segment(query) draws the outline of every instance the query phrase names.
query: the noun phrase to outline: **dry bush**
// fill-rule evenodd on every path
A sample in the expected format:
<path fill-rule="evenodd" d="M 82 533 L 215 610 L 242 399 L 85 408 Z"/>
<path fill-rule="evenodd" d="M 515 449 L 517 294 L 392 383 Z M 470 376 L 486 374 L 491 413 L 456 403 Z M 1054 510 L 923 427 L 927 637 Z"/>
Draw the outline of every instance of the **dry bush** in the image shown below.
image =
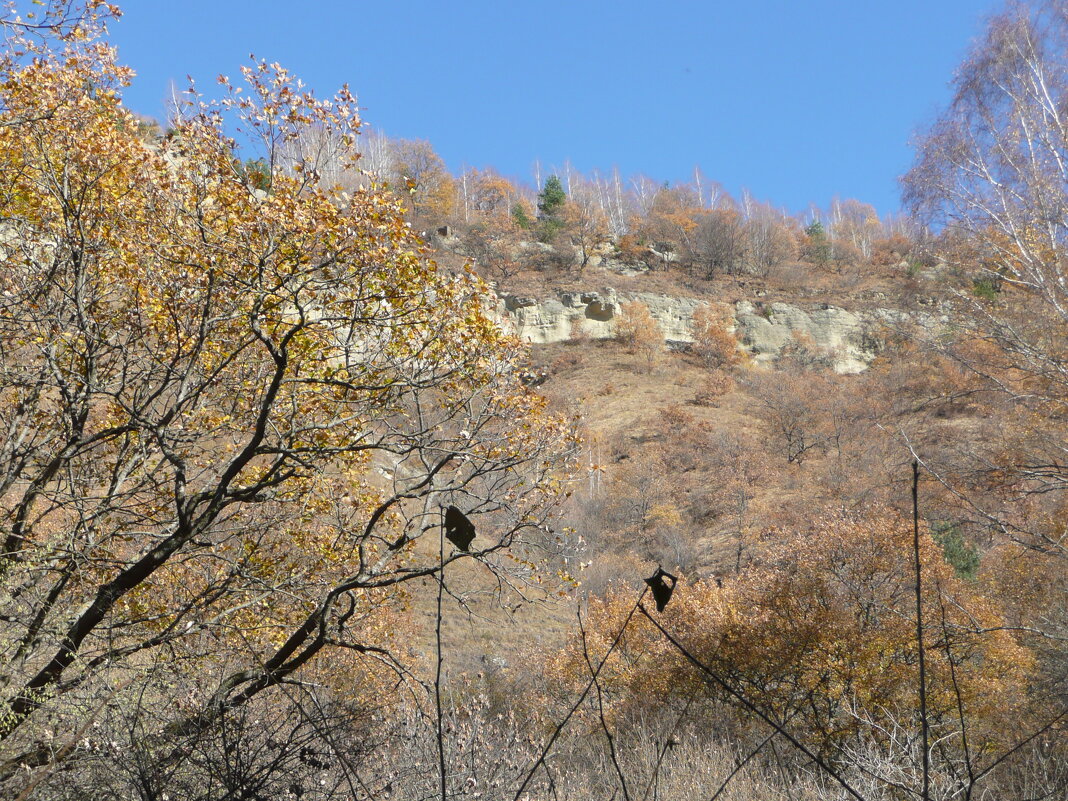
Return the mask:
<path fill-rule="evenodd" d="M 568 343 L 579 344 L 590 341 L 590 335 L 584 325 L 584 318 L 580 316 L 574 316 L 569 323 L 569 334 Z"/>
<path fill-rule="evenodd" d="M 673 438 L 677 437 L 694 424 L 694 417 L 680 404 L 676 403 L 661 410 L 660 415 L 660 419 L 664 426 L 667 434 Z"/>
<path fill-rule="evenodd" d="M 862 516 L 831 516 L 797 532 L 768 531 L 753 563 L 735 577 L 689 583 L 663 618 L 697 656 L 746 695 L 750 702 L 776 717 L 794 716 L 792 729 L 813 745 L 824 748 L 843 746 L 862 734 L 886 743 L 886 726 L 904 720 L 910 728 L 916 723 L 917 703 L 911 560 L 911 527 L 907 518 L 880 508 Z M 1026 715 L 1026 691 L 1035 660 L 1002 626 L 1007 622 L 995 603 L 982 596 L 975 584 L 958 579 L 930 535 L 923 531 L 921 543 L 926 599 L 927 710 L 932 729 L 950 751 L 960 724 L 958 703 L 963 706 L 970 734 L 996 747 L 1011 742 L 1005 724 Z M 629 631 L 620 656 L 603 674 L 622 706 L 636 709 L 652 699 L 685 699 L 690 692 L 717 696 L 700 673 L 650 626 L 642 622 Z M 601 652 L 634 601 L 634 593 L 623 591 L 592 607 L 588 631 Z M 582 657 L 572 649 L 555 663 L 561 681 L 583 682 Z"/>
<path fill-rule="evenodd" d="M 629 552 L 620 553 L 610 550 L 606 550 L 594 555 L 584 564 L 584 568 L 578 576 L 580 584 L 579 590 L 581 597 L 601 596 L 612 584 L 618 584 L 622 577 L 629 577 L 635 579 L 648 574 L 648 563 L 646 559 Z"/>
<path fill-rule="evenodd" d="M 648 713 L 613 730 L 613 747 L 619 768 L 617 772 L 602 729 L 597 728 L 591 711 L 587 726 L 593 729 L 587 736 L 569 738 L 558 762 L 560 773 L 556 788 L 559 800 L 620 797 L 620 774 L 627 783 L 632 798 L 654 797 L 651 791 L 655 787 L 657 799 L 664 801 L 687 801 L 715 796 L 719 801 L 819 801 L 819 782 L 803 772 L 791 779 L 775 768 L 770 747 L 766 759 L 758 758 L 739 768 L 739 763 L 756 745 L 716 737 L 694 726 L 676 709 L 666 709 L 658 716 L 651 708 Z"/>
<path fill-rule="evenodd" d="M 785 294 L 795 294 L 802 295 L 812 290 L 819 282 L 823 275 L 819 270 L 814 270 L 812 264 L 804 261 L 795 260 L 782 262 L 771 269 L 767 278 L 768 285 Z"/>
<path fill-rule="evenodd" d="M 650 313 L 648 307 L 639 300 L 621 303 L 621 310 L 615 325 L 615 337 L 630 353 L 640 355 L 651 365 L 656 362 L 663 351 L 665 345 L 663 332 Z"/>
<path fill-rule="evenodd" d="M 799 248 L 794 231 L 766 210 L 745 222 L 745 261 L 748 269 L 755 275 L 766 278 L 777 266 L 798 258 Z"/>
<path fill-rule="evenodd" d="M 472 224 L 463 232 L 458 250 L 460 254 L 471 260 L 477 272 L 488 280 L 496 281 L 499 287 L 504 287 L 519 274 L 523 266 L 521 261 L 516 257 L 519 250 L 520 232 L 509 218 L 495 217 Z"/>
<path fill-rule="evenodd" d="M 753 506 L 762 487 L 766 485 L 772 474 L 771 460 L 761 442 L 750 436 L 734 431 L 715 433 L 704 440 L 703 467 L 707 474 L 715 476 L 717 480 L 704 482 L 690 494 L 690 514 L 695 520 L 705 523 L 716 520 L 726 524 L 738 536 L 753 524 Z M 736 565 L 741 557 L 735 553 Z"/>
<path fill-rule="evenodd" d="M 840 271 L 849 266 L 854 266 L 863 264 L 867 261 L 858 247 L 851 242 L 841 239 L 834 239 L 831 244 L 830 259 L 835 268 Z"/>
<path fill-rule="evenodd" d="M 616 248 L 619 260 L 628 265 L 637 264 L 644 264 L 646 258 L 648 254 L 648 248 L 640 242 L 639 238 L 634 233 L 626 233 L 619 237 L 616 242 Z"/>
<path fill-rule="evenodd" d="M 729 373 L 721 369 L 713 369 L 701 381 L 694 399 L 695 404 L 701 406 L 714 406 L 719 398 L 734 391 L 736 387 L 734 379 Z"/>
<path fill-rule="evenodd" d="M 792 339 L 783 346 L 776 359 L 777 366 L 791 372 L 818 371 L 828 371 L 833 369 L 837 353 L 829 348 L 819 346 L 807 331 L 795 331 Z"/>
<path fill-rule="evenodd" d="M 729 312 L 725 309 L 706 305 L 697 308 L 693 313 L 692 326 L 694 339 L 693 350 L 709 367 L 719 367 L 732 366 L 739 363 L 742 357 L 737 340 L 728 331 Z"/>
<path fill-rule="evenodd" d="M 557 375 L 581 366 L 585 363 L 585 358 L 584 354 L 576 350 L 565 350 L 556 355 L 548 366 L 548 372 L 552 375 Z"/>
<path fill-rule="evenodd" d="M 706 278 L 711 279 L 721 272 L 729 274 L 739 272 L 748 246 L 745 226 L 739 213 L 732 209 L 718 209 L 700 214 L 696 220 L 696 226 L 692 233 L 689 260 Z"/>
<path fill-rule="evenodd" d="M 672 472 L 661 451 L 653 451 L 625 461 L 615 467 L 609 477 L 604 514 L 607 531 L 606 538 L 619 549 L 639 550 L 637 546 L 651 532 L 659 528 L 676 526 L 682 522 L 673 495 Z"/>
<path fill-rule="evenodd" d="M 825 404 L 831 394 L 831 385 L 824 381 L 816 381 L 816 376 L 775 372 L 764 375 L 756 375 L 748 380 L 748 387 L 759 403 L 768 432 L 770 447 L 782 455 L 788 463 L 800 466 L 812 456 L 838 444 L 839 429 L 836 418 L 827 418 Z"/>
<path fill-rule="evenodd" d="M 902 261 L 908 259 L 916 247 L 914 242 L 902 234 L 896 233 L 877 239 L 872 244 L 871 262 L 874 266 L 889 267 L 898 265 Z"/>

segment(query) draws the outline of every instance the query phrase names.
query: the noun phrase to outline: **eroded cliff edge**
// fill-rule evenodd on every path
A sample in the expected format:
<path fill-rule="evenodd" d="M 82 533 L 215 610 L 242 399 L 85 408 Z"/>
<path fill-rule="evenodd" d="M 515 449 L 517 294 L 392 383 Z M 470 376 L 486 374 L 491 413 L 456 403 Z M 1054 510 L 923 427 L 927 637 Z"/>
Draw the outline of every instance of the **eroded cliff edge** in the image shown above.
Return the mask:
<path fill-rule="evenodd" d="M 793 342 L 824 352 L 838 374 L 863 372 L 874 361 L 887 330 L 906 323 L 935 324 L 943 318 L 934 313 L 926 313 L 920 317 L 897 309 L 883 308 L 848 309 L 824 303 L 798 305 L 781 302 L 765 303 L 756 298 L 722 305 L 730 311 L 728 330 L 736 337 L 740 348 L 758 363 L 772 362 Z M 501 320 L 521 338 L 537 345 L 563 342 L 579 337 L 612 338 L 623 302 L 639 301 L 645 304 L 669 343 L 680 347 L 693 342 L 692 320 L 695 309 L 716 301 L 659 294 L 604 289 L 595 291 L 559 291 L 549 298 L 506 294 L 499 297 L 498 310 Z"/>

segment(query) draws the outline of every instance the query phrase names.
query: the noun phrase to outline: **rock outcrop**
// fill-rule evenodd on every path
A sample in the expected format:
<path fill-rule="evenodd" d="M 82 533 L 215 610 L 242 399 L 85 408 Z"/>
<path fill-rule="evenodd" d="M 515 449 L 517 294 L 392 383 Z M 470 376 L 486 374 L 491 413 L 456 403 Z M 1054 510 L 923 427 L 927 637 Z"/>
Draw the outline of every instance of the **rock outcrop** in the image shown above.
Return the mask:
<path fill-rule="evenodd" d="M 772 362 L 792 343 L 801 344 L 825 357 L 839 374 L 858 373 L 868 368 L 879 348 L 878 331 L 905 320 L 904 312 L 883 308 L 853 311 L 827 304 L 818 304 L 807 307 L 778 302 L 763 304 L 758 301 L 741 301 L 735 304 L 732 330 L 742 348 L 757 362 Z M 668 343 L 678 346 L 693 343 L 692 320 L 694 311 L 706 301 L 651 293 L 622 293 L 608 289 L 600 291 L 559 292 L 556 297 L 541 298 L 506 295 L 499 299 L 499 313 L 503 321 L 525 340 L 537 344 L 549 344 L 567 341 L 576 337 L 611 338 L 623 302 L 637 300 L 645 304 L 661 328 Z"/>
<path fill-rule="evenodd" d="M 741 301 L 735 307 L 736 335 L 741 345 L 756 361 L 771 361 L 778 357 L 784 348 L 792 343 L 799 343 L 826 355 L 833 363 L 835 371 L 839 373 L 855 373 L 864 371 L 874 358 L 877 342 L 870 334 L 872 327 L 869 314 L 858 313 L 825 304 L 806 310 L 786 303 L 774 303 L 759 306 L 749 301 Z"/>
<path fill-rule="evenodd" d="M 683 344 L 693 342 L 692 317 L 695 309 L 704 304 L 700 300 L 645 293 L 620 293 L 610 289 L 602 291 L 582 292 L 560 292 L 556 297 L 544 299 L 508 295 L 501 298 L 500 309 L 503 318 L 507 320 L 521 338 L 534 344 L 548 344 L 565 341 L 579 335 L 595 338 L 611 338 L 614 334 L 614 326 L 623 302 L 638 300 L 645 304 L 663 332 L 667 342 Z"/>

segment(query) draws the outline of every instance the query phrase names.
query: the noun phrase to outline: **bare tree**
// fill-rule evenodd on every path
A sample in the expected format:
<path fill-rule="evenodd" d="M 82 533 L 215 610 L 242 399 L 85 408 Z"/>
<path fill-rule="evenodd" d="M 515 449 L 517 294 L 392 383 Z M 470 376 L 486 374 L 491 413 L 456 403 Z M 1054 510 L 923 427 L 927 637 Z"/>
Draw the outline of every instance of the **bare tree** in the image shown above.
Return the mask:
<path fill-rule="evenodd" d="M 692 258 L 695 265 L 699 265 L 706 277 L 711 278 L 720 273 L 731 273 L 740 269 L 747 247 L 746 227 L 737 211 L 729 208 L 722 208 L 710 211 L 699 216 L 693 238 Z"/>
<path fill-rule="evenodd" d="M 980 472 L 1011 470 L 1002 486 L 1019 500 L 1068 489 L 1068 473 L 1063 467 L 1068 447 L 1062 428 L 1052 423 L 1068 394 L 1068 357 L 1060 343 L 1068 326 L 1068 276 L 1065 247 L 1068 242 L 1068 120 L 1063 113 L 1068 96 L 1068 6 L 1061 2 L 1045 2 L 1032 9 L 1022 5 L 992 19 L 986 37 L 960 68 L 953 103 L 918 143 L 918 161 L 905 179 L 906 200 L 927 223 L 945 228 L 939 255 L 959 268 L 969 279 L 958 295 L 962 323 L 957 336 L 943 341 L 943 349 L 986 382 L 987 390 L 1003 395 L 1018 411 L 1005 417 L 1003 435 L 1018 437 L 1011 465 L 991 463 L 991 454 L 977 448 L 971 467 Z M 999 508 L 997 499 L 988 496 L 979 509 L 990 521 L 1010 534 L 1022 523 L 1011 505 Z M 1044 429 L 1041 436 L 1026 433 L 1035 424 Z M 1039 414 L 1021 428 L 1024 415 Z M 972 282 L 983 290 L 977 297 L 972 291 Z"/>

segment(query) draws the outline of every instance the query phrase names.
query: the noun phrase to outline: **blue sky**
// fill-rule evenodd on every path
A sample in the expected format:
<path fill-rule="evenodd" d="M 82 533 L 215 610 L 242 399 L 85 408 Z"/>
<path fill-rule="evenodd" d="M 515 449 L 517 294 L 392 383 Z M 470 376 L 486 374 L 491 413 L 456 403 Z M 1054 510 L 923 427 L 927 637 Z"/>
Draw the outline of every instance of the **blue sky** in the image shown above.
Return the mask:
<path fill-rule="evenodd" d="M 568 160 L 579 170 L 620 168 L 624 175 L 641 172 L 661 181 L 688 181 L 695 165 L 736 195 L 744 186 L 756 197 L 799 212 L 812 203 L 825 207 L 835 195 L 871 202 L 882 214 L 898 210 L 897 177 L 910 166 L 909 138 L 947 102 L 953 71 L 983 28 L 983 19 L 1002 5 L 994 0 L 736 0 L 634 2 L 630 0 L 397 2 L 234 0 L 126 0 L 123 18 L 110 29 L 122 61 L 139 74 L 126 96 L 130 108 L 160 118 L 170 80 L 183 87 L 189 74 L 207 91 L 220 72 L 235 77 L 250 55 L 281 63 L 326 97 L 345 82 L 357 93 L 366 120 L 393 137 L 428 139 L 451 168 L 492 166 L 512 177 L 531 183 L 536 159 L 545 171 Z"/>

